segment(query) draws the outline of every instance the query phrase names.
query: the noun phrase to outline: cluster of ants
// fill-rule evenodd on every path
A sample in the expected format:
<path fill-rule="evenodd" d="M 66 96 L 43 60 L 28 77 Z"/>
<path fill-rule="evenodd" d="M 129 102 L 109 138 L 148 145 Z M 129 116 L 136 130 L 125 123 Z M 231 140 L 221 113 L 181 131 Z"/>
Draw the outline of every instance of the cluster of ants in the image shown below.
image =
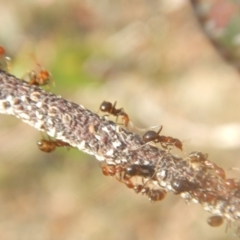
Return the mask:
<path fill-rule="evenodd" d="M 160 201 L 164 199 L 167 193 L 164 189 L 160 189 L 155 186 L 151 185 L 152 182 L 157 181 L 156 172 L 153 166 L 145 165 L 129 164 L 125 166 L 119 165 L 108 165 L 100 165 L 102 170 L 103 175 L 112 177 L 115 176 L 118 181 L 125 184 L 128 188 L 133 189 L 136 193 L 140 193 L 147 196 L 151 202 Z M 144 144 L 152 143 L 156 144 L 158 143 L 168 152 L 174 147 L 182 151 L 183 145 L 179 139 L 168 136 L 160 135 L 162 129 L 162 125 L 158 131 L 148 130 L 142 137 Z M 224 181 L 225 186 L 232 188 L 236 187 L 233 179 L 226 179 L 224 170 L 213 163 L 207 160 L 207 155 L 200 152 L 193 152 L 188 155 L 189 162 L 193 165 L 200 165 L 209 170 L 212 171 Z M 172 181 L 172 187 L 175 191 L 176 195 L 188 191 L 190 191 L 200 202 L 212 201 L 215 196 L 208 192 L 203 193 L 195 190 L 188 181 L 177 179 Z M 117 102 L 111 103 L 104 100 L 100 106 L 100 111 L 106 114 L 106 113 L 116 117 L 116 123 L 119 117 L 123 120 L 121 124 L 128 128 L 130 118 L 123 108 L 116 109 Z M 50 72 L 44 69 L 40 64 L 36 62 L 39 69 L 38 71 L 32 71 L 28 73 L 29 83 L 31 85 L 44 86 L 49 84 L 52 79 Z M 45 139 L 43 138 L 37 142 L 38 148 L 42 151 L 48 153 L 53 152 L 58 147 L 70 148 L 71 146 L 67 143 L 61 140 Z M 224 222 L 224 217 L 215 215 L 210 217 L 209 217 L 207 221 L 209 225 L 214 227 L 219 226 Z M 0 61 L 4 63 L 9 70 L 10 62 L 10 58 L 6 54 L 6 50 L 0 45 Z M 133 177 L 141 181 L 141 183 L 132 181 Z"/>
<path fill-rule="evenodd" d="M 27 75 L 29 85 L 44 86 L 49 85 L 51 80 L 52 81 L 54 85 L 54 81 L 52 77 L 50 72 L 45 69 L 34 59 L 39 69 L 38 71 L 29 71 Z M 46 139 L 42 139 L 37 142 L 38 148 L 42 151 L 48 153 L 52 152 L 53 151 L 58 147 L 64 147 L 69 148 L 70 146 L 69 144 L 60 140 L 53 140 L 49 138 L 48 140 Z M 9 71 L 11 64 L 11 57 L 7 56 L 5 48 L 2 46 L 0 46 L 0 68 L 4 69 L 8 71 Z"/>
<path fill-rule="evenodd" d="M 182 150 L 182 142 L 179 140 L 178 139 L 167 136 L 160 135 L 161 129 L 162 131 L 162 125 L 158 131 L 158 132 L 153 131 L 151 130 L 146 132 L 143 136 L 143 140 L 145 143 L 152 142 L 156 143 L 160 143 L 163 148 L 167 149 L 174 146 L 179 149 Z M 116 123 L 118 119 L 118 117 L 121 117 L 124 126 L 127 127 L 130 121 L 130 119 L 128 115 L 124 110 L 123 108 L 116 109 L 116 100 L 113 105 L 111 102 L 103 101 L 101 105 L 100 106 L 100 111 L 105 112 L 103 113 L 108 113 L 116 117 Z"/>
<path fill-rule="evenodd" d="M 143 136 L 143 140 L 145 143 L 152 142 L 156 143 L 160 143 L 162 147 L 166 149 L 170 146 L 174 146 L 182 150 L 182 145 L 181 141 L 175 138 L 169 137 L 164 136 L 160 134 L 162 127 L 161 127 L 158 132 L 152 131 L 147 131 Z M 42 86 L 48 85 L 52 81 L 54 85 L 54 81 L 49 71 L 45 69 L 36 61 L 35 61 L 40 70 L 36 71 L 32 71 L 28 72 L 29 81 L 27 82 L 31 85 Z M 100 111 L 110 114 L 117 117 L 116 122 L 119 116 L 122 118 L 123 123 L 125 127 L 129 127 L 128 126 L 130 120 L 129 117 L 126 113 L 123 108 L 117 109 L 116 106 L 116 101 L 113 105 L 111 102 L 104 101 L 100 106 Z M 63 147 L 69 147 L 69 143 L 65 145 L 62 141 L 58 140 L 54 141 L 49 139 L 50 140 L 43 140 L 38 143 L 40 150 L 47 152 L 51 152 L 57 147 L 65 146 Z M 0 60 L 6 63 L 8 71 L 10 67 L 10 57 L 7 56 L 4 47 L 0 45 Z"/>
<path fill-rule="evenodd" d="M 114 177 L 115 176 L 118 181 L 125 184 L 128 188 L 133 189 L 136 193 L 140 193 L 147 196 L 151 202 L 162 201 L 168 193 L 164 189 L 156 188 L 155 190 L 156 186 L 151 182 L 157 181 L 155 168 L 153 166 L 145 165 L 129 164 L 125 166 L 119 165 L 101 165 L 103 175 L 108 176 Z M 185 192 L 189 192 L 197 198 L 200 203 L 209 202 L 216 200 L 216 196 L 209 192 L 201 192 L 196 189 L 195 191 L 193 186 L 189 181 L 178 179 L 174 179 L 176 180 L 172 180 L 171 184 L 176 194 L 180 194 Z M 232 179 L 225 179 L 224 170 L 219 170 L 221 169 L 217 165 L 213 163 L 210 165 L 207 159 L 207 155 L 200 152 L 191 152 L 188 157 L 190 161 L 198 161 L 203 163 L 208 168 L 219 173 L 219 178 L 223 179 L 226 185 L 233 188 L 234 182 Z M 217 227 L 222 225 L 224 221 L 224 217 L 217 215 L 213 215 L 208 218 L 207 221 L 208 224 L 213 227 Z M 132 178 L 137 178 L 142 180 L 141 184 L 134 182 Z"/>
<path fill-rule="evenodd" d="M 116 176 L 116 179 L 122 183 L 124 183 L 128 188 L 133 189 L 137 193 L 141 193 L 148 196 L 150 201 L 154 202 L 162 200 L 166 195 L 166 191 L 161 189 L 152 189 L 148 186 L 148 182 L 143 182 L 140 184 L 135 183 L 130 179 L 133 177 L 139 177 L 143 179 L 144 178 L 154 179 L 155 177 L 155 172 L 153 166 L 143 165 L 132 164 L 127 166 L 113 165 L 103 165 L 101 166 L 102 170 L 102 173 L 106 176 Z"/>
<path fill-rule="evenodd" d="M 116 176 L 117 180 L 125 184 L 129 188 L 133 189 L 136 193 L 140 193 L 147 196 L 151 202 L 162 201 L 166 195 L 166 191 L 162 189 L 154 189 L 154 186 L 150 186 L 150 182 L 156 180 L 156 173 L 153 166 L 132 164 L 127 166 L 105 165 L 102 166 L 102 171 L 105 176 Z M 196 165 L 201 165 L 201 167 L 207 171 L 212 171 L 218 176 L 220 180 L 224 181 L 225 186 L 232 188 L 236 185 L 233 179 L 226 179 L 225 171 L 207 159 L 207 155 L 200 152 L 191 152 L 188 157 L 189 163 L 196 167 Z M 162 125 L 157 132 L 152 130 L 147 131 L 142 138 L 144 145 L 151 142 L 156 144 L 159 143 L 162 147 L 168 151 L 175 147 L 181 150 L 183 149 L 183 144 L 179 139 L 167 136 L 161 135 L 160 134 L 162 130 Z M 209 192 L 202 192 L 194 189 L 194 186 L 186 180 L 176 179 L 171 182 L 172 187 L 177 195 L 184 192 L 191 192 L 194 197 L 200 202 L 210 202 L 216 199 L 215 195 Z M 113 103 L 105 101 L 100 106 L 101 111 L 112 115 L 116 117 L 116 123 L 119 117 L 121 117 L 124 126 L 128 127 L 130 120 L 128 115 L 123 108 L 116 109 L 116 102 Z M 214 215 L 208 218 L 207 222 L 210 226 L 215 227 L 222 225 L 224 221 L 223 217 L 218 215 Z M 134 177 L 142 178 L 142 184 L 135 183 L 135 185 L 131 179 Z M 144 183 L 143 179 L 147 179 Z"/>

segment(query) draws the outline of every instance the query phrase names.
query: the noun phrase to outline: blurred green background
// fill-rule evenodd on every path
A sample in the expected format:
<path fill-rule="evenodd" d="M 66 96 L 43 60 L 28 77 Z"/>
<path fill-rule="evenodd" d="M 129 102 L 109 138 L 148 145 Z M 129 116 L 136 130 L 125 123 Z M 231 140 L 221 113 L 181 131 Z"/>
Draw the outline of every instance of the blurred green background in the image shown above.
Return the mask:
<path fill-rule="evenodd" d="M 0 44 L 6 48 L 7 53 L 12 59 L 12 66 L 10 72 L 21 78 L 37 66 L 30 56 L 34 55 L 39 63 L 52 74 L 56 87 L 50 86 L 51 91 L 96 112 L 103 100 L 117 101 L 119 107 L 124 107 L 134 125 L 145 130 L 154 125 L 163 125 L 163 134 L 181 139 L 184 144 L 184 152 L 175 151 L 176 155 L 184 156 L 195 150 L 209 153 L 209 159 L 226 169 L 228 176 L 239 176 L 239 171 L 229 169 L 239 166 L 240 142 L 240 114 L 238 110 L 240 103 L 240 77 L 236 70 L 221 59 L 200 28 L 189 2 L 185 0 L 67 0 L 19 0 L 0 1 Z M 5 240 L 86 240 L 90 239 L 103 240 L 162 240 L 234 239 L 231 228 L 225 233 L 225 224 L 218 228 L 210 228 L 205 221 L 209 215 L 198 204 L 187 205 L 181 198 L 169 194 L 164 201 L 152 204 L 147 198 L 136 194 L 112 178 L 103 176 L 98 163 L 94 157 L 82 153 L 75 149 L 67 150 L 59 149 L 50 154 L 40 152 L 35 142 L 42 137 L 39 132 L 11 116 L 0 115 L 0 239 Z M 218 1 L 209 1 L 213 6 Z M 235 0 L 237 9 L 239 3 Z M 138 130 L 132 126 L 132 131 Z"/>

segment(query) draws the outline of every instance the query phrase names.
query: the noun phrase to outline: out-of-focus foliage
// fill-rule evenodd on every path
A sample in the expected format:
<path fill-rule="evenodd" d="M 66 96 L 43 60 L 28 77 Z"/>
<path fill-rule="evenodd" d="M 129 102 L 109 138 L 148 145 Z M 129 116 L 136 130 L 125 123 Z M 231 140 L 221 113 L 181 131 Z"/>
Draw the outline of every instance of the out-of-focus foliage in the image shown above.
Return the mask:
<path fill-rule="evenodd" d="M 209 158 L 226 169 L 238 166 L 240 143 L 240 112 L 236 110 L 240 104 L 240 79 L 234 68 L 223 62 L 199 28 L 189 2 L 185 0 L 61 0 L 9 0 L 0 2 L 0 44 L 6 48 L 7 53 L 12 59 L 11 72 L 20 77 L 36 67 L 32 54 L 42 66 L 51 72 L 56 84 L 44 88 L 97 112 L 102 101 L 117 101 L 118 107 L 123 107 L 136 127 L 148 129 L 152 125 L 163 125 L 163 135 L 176 137 L 184 142 L 184 151 L 175 153 L 183 156 L 195 150 L 209 153 Z M 104 177 L 95 159 L 76 150 L 59 149 L 51 154 L 39 152 L 35 142 L 42 137 L 39 133 L 10 116 L 1 116 L 0 121 L 0 217 L 0 238 L 4 240 L 99 239 L 116 239 L 146 240 L 175 239 L 193 240 L 208 239 L 231 239 L 232 232 L 225 233 L 225 226 L 215 229 L 209 227 L 206 222 L 208 215 L 198 206 L 193 204 L 189 206 L 177 197 L 169 195 L 162 203 L 150 204 L 146 198 L 136 194 L 112 178 Z M 232 29 L 238 28 L 239 4 L 235 1 Z M 224 5 L 228 4 L 226 0 L 208 2 L 213 5 L 217 3 Z M 225 21 L 221 14 L 218 14 L 219 22 Z M 211 12 L 211 6 L 207 5 L 206 14 Z M 228 37 L 229 42 L 223 41 L 224 46 L 233 41 Z M 144 133 L 133 127 L 129 130 Z M 235 171 L 229 171 L 228 175 L 234 175 Z M 227 36 L 232 34 L 230 28 Z"/>
<path fill-rule="evenodd" d="M 240 18 L 240 2 L 237 0 L 200 0 L 192 0 L 193 5 L 196 10 L 197 15 L 196 15 L 199 19 L 200 23 L 210 39 L 221 55 L 228 61 L 240 70 L 240 24 L 239 26 Z"/>

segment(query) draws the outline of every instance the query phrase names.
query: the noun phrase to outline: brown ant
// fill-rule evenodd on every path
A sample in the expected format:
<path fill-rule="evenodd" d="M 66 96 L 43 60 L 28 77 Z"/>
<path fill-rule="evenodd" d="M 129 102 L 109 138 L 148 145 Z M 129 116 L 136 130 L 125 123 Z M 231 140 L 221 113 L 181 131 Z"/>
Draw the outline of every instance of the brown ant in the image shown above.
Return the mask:
<path fill-rule="evenodd" d="M 56 147 L 70 147 L 70 144 L 67 143 L 60 140 L 50 140 L 42 139 L 38 141 L 37 144 L 40 150 L 44 152 L 49 153 L 55 150 Z"/>
<path fill-rule="evenodd" d="M 164 199 L 166 195 L 166 191 L 159 189 L 152 189 L 148 194 L 149 199 L 151 202 L 160 201 Z"/>
<path fill-rule="evenodd" d="M 28 81 L 30 85 L 42 86 L 47 85 L 52 81 L 52 82 L 55 87 L 55 83 L 54 80 L 51 75 L 51 73 L 42 67 L 37 61 L 34 55 L 32 53 L 30 56 L 34 61 L 37 66 L 38 66 L 39 70 L 37 71 L 31 71 L 28 73 L 28 77 L 29 81 Z"/>
<path fill-rule="evenodd" d="M 141 165 L 133 164 L 131 165 L 126 167 L 118 166 L 113 165 L 101 166 L 102 170 L 102 173 L 106 176 L 115 176 L 117 173 L 117 180 L 125 184 L 129 188 L 134 188 L 135 185 L 132 183 L 131 178 L 135 176 L 140 176 L 145 178 L 153 176 L 155 172 L 153 168 L 149 166 L 145 165 Z"/>
<path fill-rule="evenodd" d="M 153 176 L 155 172 L 154 168 L 150 167 L 152 166 L 145 165 L 141 165 L 133 164 L 129 166 L 125 169 L 125 175 L 130 178 L 134 176 L 141 176 L 145 178 L 149 177 L 153 177 Z"/>
<path fill-rule="evenodd" d="M 152 130 L 146 132 L 143 136 L 143 141 L 146 143 L 151 142 L 151 141 L 155 143 L 160 143 L 163 148 L 168 148 L 169 145 L 174 146 L 179 149 L 182 150 L 182 142 L 179 140 L 175 138 L 163 136 L 164 135 L 159 135 L 163 127 L 161 126 L 157 133 L 156 132 Z"/>
<path fill-rule="evenodd" d="M 204 154 L 200 152 L 193 152 L 189 154 L 190 161 L 193 162 L 201 163 L 202 166 L 212 170 L 217 174 L 220 178 L 225 179 L 226 177 L 225 171 L 221 168 L 219 167 L 214 163 L 208 160 L 207 161 L 208 155 L 209 154 Z"/>
<path fill-rule="evenodd" d="M 100 111 L 109 113 L 110 114 L 117 117 L 116 122 L 119 116 L 123 117 L 122 118 L 123 124 L 124 122 L 125 127 L 127 127 L 130 120 L 128 116 L 125 112 L 123 108 L 117 109 L 116 110 L 116 106 L 117 102 L 115 101 L 113 105 L 111 102 L 103 101 L 103 102 L 100 106 Z"/>
<path fill-rule="evenodd" d="M 4 68 L 6 67 L 8 71 L 10 68 L 10 61 L 11 61 L 10 57 L 6 56 L 6 52 L 4 47 L 2 46 L 0 46 L 0 59 L 2 63 L 3 61 Z M 1 63 L 0 65 L 1 67 Z"/>
<path fill-rule="evenodd" d="M 38 73 L 34 71 L 29 72 L 28 76 L 29 78 L 29 83 L 30 85 L 43 86 L 49 84 L 49 83 L 51 79 L 51 74 L 46 70 L 39 65 L 38 66 L 42 68 L 41 69 Z M 53 83 L 54 85 L 54 82 Z"/>
<path fill-rule="evenodd" d="M 140 193 L 140 191 L 143 195 L 147 195 L 149 198 L 149 200 L 153 202 L 162 200 L 165 197 L 166 193 L 164 190 L 158 189 L 151 189 L 147 186 L 143 184 L 134 184 L 131 180 L 132 176 L 152 177 L 154 174 L 154 169 L 149 166 L 134 164 L 124 168 L 122 166 L 108 165 L 102 166 L 102 173 L 106 176 L 115 176 L 117 173 L 117 180 L 123 183 L 129 188 L 130 188 L 134 189 L 136 193 Z"/>
<path fill-rule="evenodd" d="M 126 176 L 124 173 L 122 176 L 122 171 L 123 173 L 125 169 L 123 167 L 114 165 L 104 165 L 106 166 L 101 166 L 102 170 L 102 173 L 106 176 L 115 176 L 117 174 L 116 178 L 119 182 L 123 183 L 129 188 L 133 188 L 134 186 L 134 185 L 130 179 L 131 178 L 126 177 Z"/>
<path fill-rule="evenodd" d="M 120 173 L 124 171 L 124 168 L 121 166 L 116 165 L 112 164 L 107 165 L 101 166 L 100 164 L 102 171 L 102 173 L 106 176 L 115 176 L 115 175 Z"/>
<path fill-rule="evenodd" d="M 148 187 L 140 184 L 136 184 L 134 187 L 135 192 L 138 193 L 143 193 L 141 194 L 146 195 L 148 196 L 150 201 L 154 202 L 157 201 L 161 201 L 166 195 L 166 191 L 159 189 L 151 189 Z"/>
<path fill-rule="evenodd" d="M 222 225 L 224 220 L 222 216 L 219 216 L 215 215 L 213 216 L 212 216 L 207 219 L 207 223 L 212 227 L 217 227 L 221 225 Z"/>
<path fill-rule="evenodd" d="M 103 166 L 101 167 L 103 175 L 108 176 L 115 176 L 116 172 L 117 172 L 116 167 L 115 165 L 106 165 L 108 166 Z"/>
<path fill-rule="evenodd" d="M 121 179 L 123 179 L 126 185 L 130 188 L 134 188 L 135 185 L 133 185 L 130 179 L 135 176 L 139 176 L 145 178 L 153 178 L 155 174 L 155 171 L 153 167 L 151 166 L 146 165 L 142 165 L 132 164 L 124 169 L 124 173 L 121 177 Z M 148 181 L 143 185 L 144 186 Z"/>

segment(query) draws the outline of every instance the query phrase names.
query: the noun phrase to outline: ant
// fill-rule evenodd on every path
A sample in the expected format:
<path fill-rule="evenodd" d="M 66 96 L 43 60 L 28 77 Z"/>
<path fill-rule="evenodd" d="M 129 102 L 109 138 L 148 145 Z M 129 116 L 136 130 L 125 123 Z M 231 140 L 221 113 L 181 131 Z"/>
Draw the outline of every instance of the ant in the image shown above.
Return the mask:
<path fill-rule="evenodd" d="M 30 85 L 43 86 L 49 84 L 50 80 L 51 80 L 51 76 L 50 72 L 49 72 L 43 68 L 38 63 L 38 65 L 41 69 L 38 73 L 34 71 L 29 72 L 28 76 L 29 78 L 29 83 Z M 52 80 L 54 85 L 55 85 L 54 81 Z"/>
<path fill-rule="evenodd" d="M 129 188 L 133 188 L 134 186 L 134 185 L 130 179 L 131 178 L 127 178 L 125 174 L 123 176 L 122 173 L 124 170 L 124 168 L 120 166 L 110 165 L 106 165 L 108 166 L 101 166 L 103 175 L 108 176 L 115 176 L 117 173 L 116 179 L 122 183 L 123 183 Z"/>
<path fill-rule="evenodd" d="M 134 187 L 135 192 L 137 193 L 141 192 L 144 196 L 145 193 L 149 198 L 149 199 L 151 202 L 160 201 L 166 196 L 166 191 L 159 189 L 150 189 L 150 188 L 140 184 L 136 184 Z"/>
<path fill-rule="evenodd" d="M 42 139 L 38 141 L 37 144 L 40 150 L 44 152 L 49 153 L 55 150 L 56 147 L 70 147 L 70 144 L 67 143 L 60 140 L 50 140 Z"/>
<path fill-rule="evenodd" d="M 30 85 L 43 86 L 49 84 L 51 80 L 53 84 L 55 87 L 55 83 L 53 78 L 52 77 L 50 72 L 45 69 L 38 63 L 33 54 L 31 54 L 31 56 L 36 64 L 39 68 L 38 72 L 33 70 L 28 73 L 29 83 Z"/>
<path fill-rule="evenodd" d="M 103 166 L 101 167 L 103 175 L 108 176 L 115 176 L 116 172 L 117 172 L 116 167 L 115 165 L 110 165 L 106 166 Z"/>
<path fill-rule="evenodd" d="M 144 194 L 148 196 L 150 201 L 154 202 L 162 200 L 165 197 L 166 193 L 164 190 L 156 189 L 151 189 L 148 187 L 144 185 L 140 184 L 134 184 L 131 180 L 132 176 L 152 177 L 154 174 L 154 170 L 148 166 L 143 165 L 141 166 L 134 164 L 126 168 L 119 166 L 112 165 L 102 166 L 102 173 L 106 176 L 116 176 L 114 175 L 119 174 L 116 178 L 118 179 L 117 180 L 123 183 L 129 188 L 134 189 L 136 193 L 137 193 L 141 192 L 144 196 Z"/>
<path fill-rule="evenodd" d="M 212 161 L 207 160 L 208 156 L 208 154 L 204 154 L 200 152 L 195 152 L 197 151 L 190 153 L 189 156 L 190 161 L 193 162 L 201 163 L 202 165 L 203 166 L 214 171 L 220 178 L 225 179 L 226 177 L 225 171 L 221 168 L 216 165 L 217 164 L 210 162 Z"/>
<path fill-rule="evenodd" d="M 135 176 L 139 176 L 144 178 L 149 178 L 153 179 L 155 176 L 155 171 L 153 167 L 152 166 L 142 165 L 133 164 L 125 168 L 125 170 L 124 174 L 122 178 L 124 179 L 126 184 L 128 187 L 131 186 L 130 188 L 133 188 L 137 185 L 132 185 L 132 183 L 130 179 Z M 148 181 L 143 184 L 145 185 L 142 185 L 145 190 L 148 188 L 144 186 L 147 184 L 146 183 L 150 180 L 148 179 Z M 143 179 L 142 180 L 143 182 Z"/>
<path fill-rule="evenodd" d="M 117 109 L 115 108 L 117 103 L 116 100 L 113 105 L 111 102 L 103 101 L 103 102 L 100 106 L 100 111 L 110 113 L 108 114 L 112 114 L 112 115 L 117 117 L 116 122 L 119 116 L 123 117 L 122 118 L 123 124 L 124 122 L 125 127 L 127 127 L 130 120 L 128 115 L 125 112 L 123 108 Z"/>
<path fill-rule="evenodd" d="M 175 138 L 163 136 L 164 135 L 159 135 L 163 127 L 162 125 L 158 131 L 158 132 L 153 131 L 151 130 L 146 132 L 143 136 L 143 141 L 146 143 L 151 142 L 151 141 L 155 143 L 160 143 L 163 148 L 167 149 L 169 145 L 174 146 L 179 149 L 182 150 L 182 142 L 179 140 Z"/>
<path fill-rule="evenodd" d="M 144 165 L 140 165 L 135 164 L 128 166 L 125 170 L 125 175 L 124 173 L 125 177 L 124 175 L 125 178 L 128 177 L 130 178 L 134 176 L 141 176 L 145 178 L 149 177 L 153 177 L 155 173 L 154 167 L 153 169 L 151 166 Z"/>
<path fill-rule="evenodd" d="M 135 176 L 139 176 L 145 178 L 153 178 L 155 174 L 155 172 L 154 168 L 151 167 L 153 166 L 142 165 L 132 164 L 124 169 L 124 173 L 121 177 L 121 179 L 123 179 L 126 185 L 130 188 L 134 188 L 134 186 L 131 181 L 130 179 Z"/>
<path fill-rule="evenodd" d="M 123 183 L 125 183 L 128 188 L 134 188 L 134 184 L 132 183 L 131 178 L 135 176 L 140 176 L 145 178 L 148 177 L 152 177 L 154 174 L 155 173 L 153 168 L 149 166 L 133 164 L 129 166 L 124 168 L 121 166 L 109 165 L 100 167 L 102 168 L 102 173 L 106 176 L 114 176 L 118 173 L 117 180 Z"/>
<path fill-rule="evenodd" d="M 6 52 L 4 47 L 2 46 L 0 46 L 0 59 L 3 64 L 3 65 L 4 69 L 6 67 L 8 71 L 10 68 L 10 61 L 11 61 L 10 57 L 6 56 Z M 2 64 L 0 64 L 0 68 L 2 65 Z"/>
<path fill-rule="evenodd" d="M 149 199 L 151 202 L 160 201 L 164 199 L 166 195 L 166 191 L 159 189 L 152 189 L 148 194 Z"/>

